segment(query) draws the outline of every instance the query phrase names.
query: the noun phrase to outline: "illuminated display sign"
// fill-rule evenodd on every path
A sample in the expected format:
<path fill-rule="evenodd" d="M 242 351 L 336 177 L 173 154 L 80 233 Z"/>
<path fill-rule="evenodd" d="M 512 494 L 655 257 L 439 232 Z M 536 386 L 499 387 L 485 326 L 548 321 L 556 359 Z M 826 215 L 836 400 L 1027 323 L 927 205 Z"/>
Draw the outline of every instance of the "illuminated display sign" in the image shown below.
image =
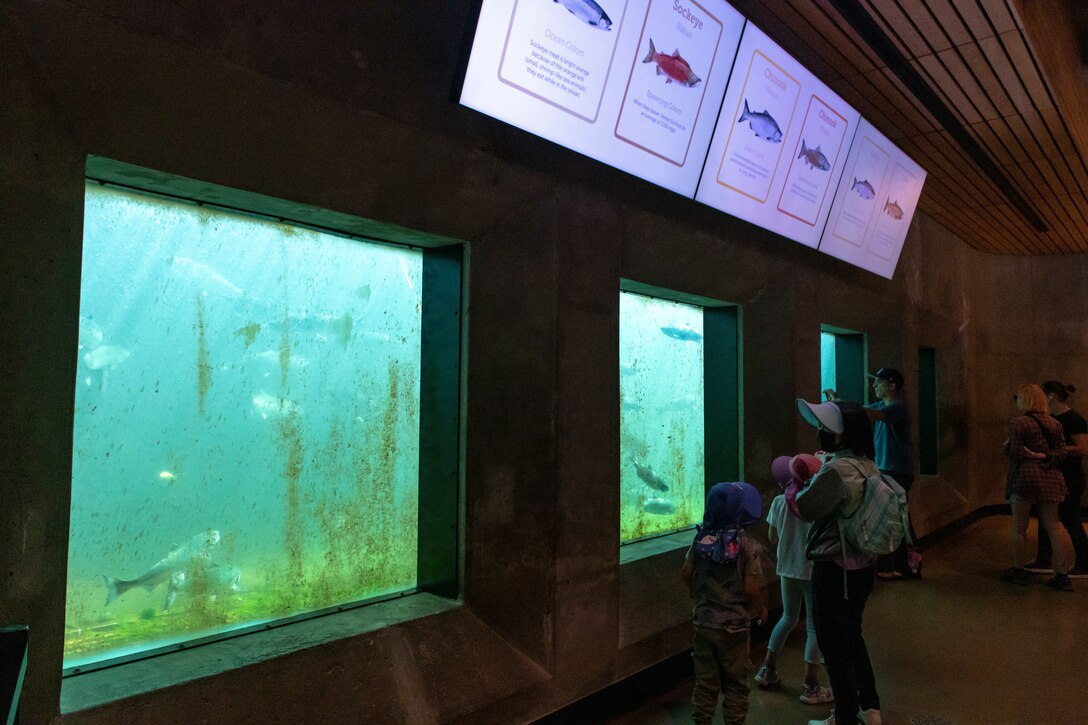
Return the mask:
<path fill-rule="evenodd" d="M 820 251 L 890 279 L 893 274 L 926 177 L 926 172 L 868 123 L 863 120 L 854 139 L 819 247 Z"/>
<path fill-rule="evenodd" d="M 461 96 L 463 104 L 685 196 L 693 196 L 744 23 L 744 18 L 722 0 L 484 0 Z"/>
<path fill-rule="evenodd" d="M 860 118 L 859 114 L 750 23 L 746 27 L 695 199 L 813 248 L 817 247 L 849 145 Z"/>
<path fill-rule="evenodd" d="M 483 0 L 460 99 L 462 104 L 602 162 L 885 277 L 892 277 L 926 174 L 823 83 L 723 0 Z"/>

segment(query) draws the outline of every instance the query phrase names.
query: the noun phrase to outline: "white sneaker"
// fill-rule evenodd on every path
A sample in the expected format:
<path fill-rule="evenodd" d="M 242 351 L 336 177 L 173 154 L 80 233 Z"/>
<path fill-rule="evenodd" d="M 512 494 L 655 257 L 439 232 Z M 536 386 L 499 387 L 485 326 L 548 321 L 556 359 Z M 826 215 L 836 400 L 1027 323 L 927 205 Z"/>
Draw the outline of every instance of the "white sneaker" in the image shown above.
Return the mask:
<path fill-rule="evenodd" d="M 858 720 L 865 725 L 882 725 L 882 721 L 880 711 L 877 709 L 868 709 L 866 710 L 859 710 L 858 715 Z"/>
<path fill-rule="evenodd" d="M 810 687 L 803 684 L 802 693 L 799 698 L 802 703 L 807 704 L 822 704 L 834 701 L 834 697 L 830 689 L 818 685 Z"/>
<path fill-rule="evenodd" d="M 836 720 L 833 712 L 830 717 L 825 720 L 809 720 L 807 725 L 836 725 Z"/>

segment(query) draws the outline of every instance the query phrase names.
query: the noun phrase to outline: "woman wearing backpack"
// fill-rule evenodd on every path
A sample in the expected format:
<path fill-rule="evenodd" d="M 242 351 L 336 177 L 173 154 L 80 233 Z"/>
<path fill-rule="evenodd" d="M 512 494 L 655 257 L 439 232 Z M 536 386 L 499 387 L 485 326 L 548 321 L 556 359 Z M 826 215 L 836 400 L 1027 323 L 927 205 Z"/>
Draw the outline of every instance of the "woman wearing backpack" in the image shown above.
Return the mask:
<path fill-rule="evenodd" d="M 875 581 L 875 557 L 856 551 L 840 532 L 838 516 L 848 516 L 856 511 L 861 501 L 866 477 L 880 474 L 874 462 L 871 425 L 863 408 L 857 404 L 838 401 L 813 404 L 798 398 L 796 404 L 803 419 L 818 429 L 820 448 L 833 455 L 796 498 L 797 508 L 803 519 L 813 522 L 806 548 L 806 556 L 813 561 L 812 580 L 814 612 L 818 643 L 823 653 L 830 683 L 835 695 L 835 709 L 827 720 L 811 720 L 808 725 L 845 725 L 860 721 L 869 725 L 880 725 L 880 703 L 872 667 L 862 632 L 862 615 Z"/>

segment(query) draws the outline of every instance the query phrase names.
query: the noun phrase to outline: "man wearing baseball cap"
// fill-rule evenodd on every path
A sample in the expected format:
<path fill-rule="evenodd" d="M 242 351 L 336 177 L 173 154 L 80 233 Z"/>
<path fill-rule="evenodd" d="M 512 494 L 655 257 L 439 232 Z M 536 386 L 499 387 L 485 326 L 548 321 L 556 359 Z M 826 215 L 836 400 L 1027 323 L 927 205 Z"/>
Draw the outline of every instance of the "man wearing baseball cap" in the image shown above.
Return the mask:
<path fill-rule="evenodd" d="M 875 460 L 880 471 L 892 478 L 909 493 L 915 477 L 914 454 L 911 436 L 911 413 L 906 403 L 901 397 L 904 384 L 902 373 L 894 368 L 881 368 L 868 376 L 872 381 L 873 394 L 877 401 L 864 407 L 873 425 Z M 904 541 L 894 555 L 894 571 L 890 573 L 890 578 L 904 578 L 912 575 L 907 558 L 907 549 Z M 832 401 L 838 397 L 834 390 L 825 390 L 824 395 Z"/>

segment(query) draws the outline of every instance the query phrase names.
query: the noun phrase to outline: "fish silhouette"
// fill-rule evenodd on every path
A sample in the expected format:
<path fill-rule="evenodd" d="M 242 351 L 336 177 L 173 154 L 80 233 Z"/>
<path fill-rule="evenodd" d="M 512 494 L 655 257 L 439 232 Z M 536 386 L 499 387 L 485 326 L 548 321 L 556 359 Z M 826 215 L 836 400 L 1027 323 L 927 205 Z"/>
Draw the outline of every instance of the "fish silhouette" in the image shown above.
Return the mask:
<path fill-rule="evenodd" d="M 772 143 L 779 143 L 782 139 L 782 132 L 774 118 L 765 110 L 761 112 L 751 112 L 746 98 L 744 104 L 744 109 L 738 120 L 738 124 L 748 121 L 749 127 L 758 137 Z"/>
<path fill-rule="evenodd" d="M 851 190 L 856 191 L 858 195 L 864 199 L 869 200 L 873 199 L 875 196 L 875 192 L 871 184 L 866 180 L 860 181 L 854 178 Z"/>
<path fill-rule="evenodd" d="M 552 0 L 564 7 L 577 18 L 596 28 L 607 31 L 611 30 L 612 22 L 601 6 L 593 0 Z"/>
<path fill-rule="evenodd" d="M 804 139 L 802 139 L 801 150 L 797 158 L 802 159 L 812 168 L 827 171 L 830 169 L 830 164 L 827 158 L 821 151 L 819 145 L 815 149 L 807 148 Z"/>
<path fill-rule="evenodd" d="M 894 219 L 901 220 L 905 214 L 902 209 L 896 202 L 892 202 L 889 197 L 883 210 L 887 214 Z"/>
<path fill-rule="evenodd" d="M 666 85 L 674 81 L 688 87 L 695 87 L 701 80 L 692 70 L 687 61 L 681 57 L 678 49 L 671 55 L 657 52 L 652 37 L 649 41 L 649 50 L 642 63 L 656 63 L 656 75 L 667 75 Z"/>

